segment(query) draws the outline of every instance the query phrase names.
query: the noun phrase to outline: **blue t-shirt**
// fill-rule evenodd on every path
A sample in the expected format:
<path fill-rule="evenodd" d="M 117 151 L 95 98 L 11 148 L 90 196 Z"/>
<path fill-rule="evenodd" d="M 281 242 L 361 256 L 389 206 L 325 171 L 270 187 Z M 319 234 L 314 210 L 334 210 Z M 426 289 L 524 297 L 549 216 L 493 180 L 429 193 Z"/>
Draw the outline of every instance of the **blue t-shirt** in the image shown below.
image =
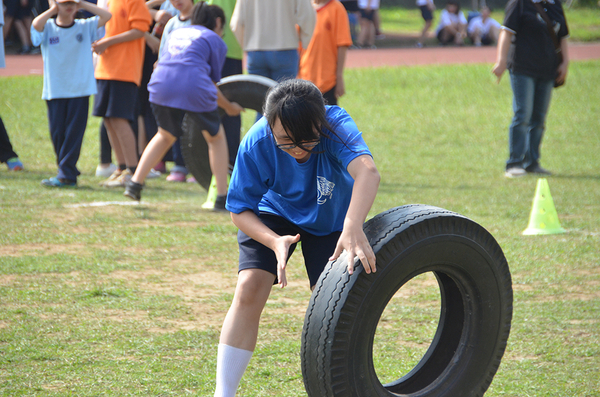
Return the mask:
<path fill-rule="evenodd" d="M 160 105 L 195 112 L 209 112 L 217 109 L 217 90 L 215 84 L 221 77 L 221 72 L 225 59 L 227 48 L 223 40 L 211 30 L 199 25 L 192 25 L 174 30 L 168 37 L 161 56 L 149 82 L 148 87 L 150 102 Z"/>
<path fill-rule="evenodd" d="M 355 123 L 345 110 L 337 106 L 327 106 L 326 118 L 338 136 L 329 133 L 330 138 L 322 137 L 319 144 L 311 155 L 306 163 L 299 163 L 291 156 L 277 147 L 270 128 L 265 118 L 260 119 L 247 133 L 240 145 L 229 187 L 226 208 L 233 213 L 240 213 L 249 209 L 257 214 L 263 212 L 279 215 L 314 235 L 326 235 L 343 229 L 343 224 L 350 201 L 354 182 L 347 169 L 348 164 L 359 155 L 371 154 Z"/>
<path fill-rule="evenodd" d="M 91 46 L 93 42 L 97 40 L 97 33 L 99 17 L 95 16 L 88 19 L 76 19 L 71 27 L 59 27 L 54 18 L 47 20 L 42 33 L 31 27 L 31 39 L 34 46 L 41 45 L 44 73 L 42 99 L 47 100 L 62 98 L 71 98 L 88 96 L 96 94 L 96 82 L 94 75 L 93 57 Z"/>

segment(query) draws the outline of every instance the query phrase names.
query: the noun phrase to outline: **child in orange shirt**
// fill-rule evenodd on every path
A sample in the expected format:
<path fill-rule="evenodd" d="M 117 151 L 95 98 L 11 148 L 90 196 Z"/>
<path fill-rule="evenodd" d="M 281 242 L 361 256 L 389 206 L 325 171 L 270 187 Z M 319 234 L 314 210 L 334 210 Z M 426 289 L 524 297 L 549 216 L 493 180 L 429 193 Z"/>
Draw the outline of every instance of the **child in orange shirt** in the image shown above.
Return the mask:
<path fill-rule="evenodd" d="M 152 18 L 143 0 L 109 0 L 108 7 L 113 16 L 106 26 L 106 36 L 92 44 L 93 50 L 99 55 L 95 73 L 98 94 L 96 95 L 93 112 L 94 116 L 102 117 L 107 130 L 110 142 L 119 163 L 119 168 L 105 181 L 100 185 L 107 187 L 123 187 L 135 172 L 138 162 L 138 154 L 135 136 L 129 122 L 134 120 L 138 88 L 141 82 L 145 46 L 144 35 L 148 31 Z"/>
<path fill-rule="evenodd" d="M 317 13 L 316 25 L 308 48 L 300 50 L 301 54 L 298 78 L 312 81 L 322 93 L 328 105 L 337 105 L 337 99 L 345 94 L 343 72 L 347 49 L 352 45 L 351 35 L 348 17 L 345 7 L 337 0 L 314 0 L 313 4 Z"/>

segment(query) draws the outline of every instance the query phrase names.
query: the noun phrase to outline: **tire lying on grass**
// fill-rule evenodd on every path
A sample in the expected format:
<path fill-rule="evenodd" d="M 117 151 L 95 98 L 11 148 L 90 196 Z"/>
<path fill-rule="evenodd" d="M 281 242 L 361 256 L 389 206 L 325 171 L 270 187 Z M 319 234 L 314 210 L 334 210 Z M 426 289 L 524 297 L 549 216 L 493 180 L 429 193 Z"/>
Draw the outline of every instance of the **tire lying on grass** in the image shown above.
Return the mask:
<path fill-rule="evenodd" d="M 202 187 L 208 191 L 210 185 L 212 174 L 210 167 L 208 156 L 208 147 L 199 126 L 193 119 L 186 116 L 183 122 L 183 129 L 184 133 L 180 141 L 183 158 L 188 170 Z M 220 89 L 223 94 L 229 101 L 236 102 L 246 109 L 256 110 L 261 113 L 266 94 L 269 88 L 277 84 L 275 81 L 265 77 L 254 75 L 233 75 L 222 79 L 218 84 Z M 222 116 L 226 113 L 219 108 L 220 115 Z"/>
<path fill-rule="evenodd" d="M 342 396 L 362 397 L 373 396 L 449 396 L 482 396 L 489 386 L 499 366 L 509 336 L 512 314 L 512 287 L 510 271 L 502 250 L 492 236 L 481 226 L 465 217 L 443 209 L 424 205 L 409 205 L 388 210 L 365 223 L 364 229 L 377 258 L 377 272 L 368 275 L 357 259 L 352 276 L 347 273 L 345 252 L 337 261 L 328 264 L 316 284 L 306 313 L 302 337 L 301 360 L 305 388 L 310 397 Z M 382 384 L 377 377 L 373 361 L 373 341 L 378 322 L 389 301 L 402 286 L 415 277 L 426 272 L 433 272 L 439 285 L 441 301 L 439 323 L 431 344 L 421 360 L 409 373 L 390 383 Z"/>

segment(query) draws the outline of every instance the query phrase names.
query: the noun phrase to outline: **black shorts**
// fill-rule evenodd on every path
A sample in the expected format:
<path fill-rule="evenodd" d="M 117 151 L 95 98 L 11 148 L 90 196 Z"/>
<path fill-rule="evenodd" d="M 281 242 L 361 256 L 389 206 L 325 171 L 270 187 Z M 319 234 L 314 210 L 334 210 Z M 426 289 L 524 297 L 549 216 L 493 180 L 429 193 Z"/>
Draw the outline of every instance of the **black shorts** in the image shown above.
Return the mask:
<path fill-rule="evenodd" d="M 34 0 L 29 0 L 27 6 L 22 6 L 20 0 L 7 0 L 3 2 L 6 9 L 6 15 L 13 18 L 17 20 L 21 20 L 28 17 L 32 17 L 32 11 L 34 3 Z"/>
<path fill-rule="evenodd" d="M 97 80 L 97 93 L 94 100 L 93 115 L 98 117 L 113 118 L 120 118 L 132 121 L 136 120 L 136 106 L 138 98 L 138 89 L 137 85 L 131 82 L 127 82 L 112 80 Z"/>
<path fill-rule="evenodd" d="M 432 13 L 428 6 L 420 6 L 421 14 L 422 16 L 425 21 L 430 21 L 434 18 L 433 17 Z"/>
<path fill-rule="evenodd" d="M 335 232 L 325 236 L 317 236 L 307 232 L 279 216 L 265 213 L 260 213 L 259 218 L 264 224 L 279 235 L 301 235 L 302 249 L 306 269 L 311 287 L 315 285 L 320 275 L 328 262 L 329 257 L 333 254 L 341 232 Z M 269 248 L 258 242 L 252 239 L 240 230 L 238 233 L 239 255 L 239 271 L 247 269 L 261 269 L 273 274 L 275 278 L 274 284 L 277 284 L 277 261 L 275 253 Z M 290 247 L 288 258 L 292 255 L 296 247 L 296 243 Z"/>
<path fill-rule="evenodd" d="M 366 19 L 373 22 L 374 18 L 375 11 L 376 10 L 372 9 L 368 11 L 365 9 L 360 9 L 360 12 L 361 18 Z"/>
<path fill-rule="evenodd" d="M 326 105 L 337 105 L 337 99 L 335 95 L 336 86 L 333 87 L 333 88 L 322 94 Z"/>
<path fill-rule="evenodd" d="M 220 125 L 220 117 L 218 111 L 216 110 L 209 112 L 195 112 L 174 108 L 164 106 L 151 103 L 151 106 L 158 126 L 167 131 L 177 139 L 183 135 L 182 123 L 186 114 L 194 120 L 201 130 L 205 130 L 212 136 L 217 135 Z"/>
<path fill-rule="evenodd" d="M 342 4 L 345 8 L 347 12 L 358 12 L 359 10 L 358 4 L 358 0 L 342 0 L 341 2 Z"/>

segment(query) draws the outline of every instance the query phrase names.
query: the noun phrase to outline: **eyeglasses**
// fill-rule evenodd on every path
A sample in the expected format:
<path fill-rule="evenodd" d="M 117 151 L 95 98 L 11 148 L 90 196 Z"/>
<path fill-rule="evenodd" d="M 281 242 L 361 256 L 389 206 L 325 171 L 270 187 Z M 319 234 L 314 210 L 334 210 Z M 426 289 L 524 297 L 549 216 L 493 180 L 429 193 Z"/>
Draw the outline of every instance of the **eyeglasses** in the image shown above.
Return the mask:
<path fill-rule="evenodd" d="M 301 147 L 297 144 L 278 144 L 276 143 L 277 148 L 284 150 L 290 150 L 299 147 L 302 149 L 306 149 L 311 150 L 315 148 L 320 143 L 320 139 L 315 140 L 317 141 L 310 141 L 305 143 L 301 143 Z"/>

